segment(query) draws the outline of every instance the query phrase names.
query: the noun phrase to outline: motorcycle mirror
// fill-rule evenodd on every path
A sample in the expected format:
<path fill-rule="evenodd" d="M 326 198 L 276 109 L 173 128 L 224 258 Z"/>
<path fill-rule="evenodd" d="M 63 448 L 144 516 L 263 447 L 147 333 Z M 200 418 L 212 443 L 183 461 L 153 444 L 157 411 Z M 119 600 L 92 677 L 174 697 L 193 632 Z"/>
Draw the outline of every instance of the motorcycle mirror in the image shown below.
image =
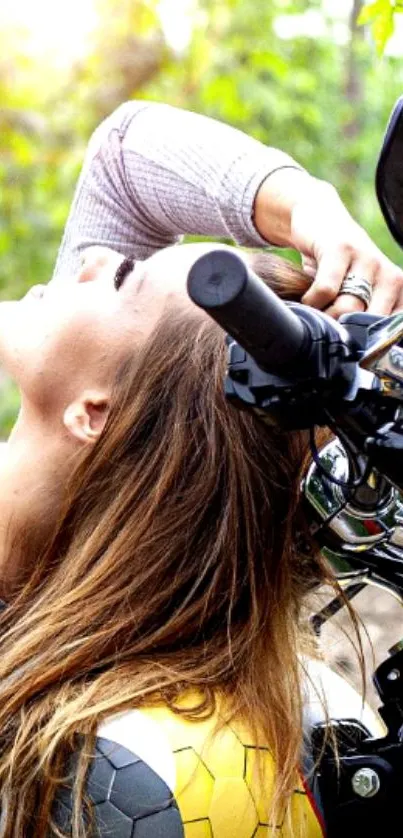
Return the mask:
<path fill-rule="evenodd" d="M 383 215 L 390 232 L 399 245 L 403 248 L 403 96 L 396 102 L 387 127 L 376 170 L 375 184 L 378 201 Z"/>

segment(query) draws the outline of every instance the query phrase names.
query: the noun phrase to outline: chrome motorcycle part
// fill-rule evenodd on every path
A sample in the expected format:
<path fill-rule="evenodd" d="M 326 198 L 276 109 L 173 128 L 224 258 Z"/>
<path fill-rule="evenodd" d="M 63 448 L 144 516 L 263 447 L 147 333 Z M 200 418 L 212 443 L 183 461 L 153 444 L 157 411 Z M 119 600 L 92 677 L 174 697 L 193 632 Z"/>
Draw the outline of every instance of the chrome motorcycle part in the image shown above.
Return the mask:
<path fill-rule="evenodd" d="M 352 776 L 352 788 L 357 795 L 363 798 L 369 798 L 377 794 L 380 789 L 381 784 L 379 776 L 376 771 L 371 768 L 361 768 Z"/>

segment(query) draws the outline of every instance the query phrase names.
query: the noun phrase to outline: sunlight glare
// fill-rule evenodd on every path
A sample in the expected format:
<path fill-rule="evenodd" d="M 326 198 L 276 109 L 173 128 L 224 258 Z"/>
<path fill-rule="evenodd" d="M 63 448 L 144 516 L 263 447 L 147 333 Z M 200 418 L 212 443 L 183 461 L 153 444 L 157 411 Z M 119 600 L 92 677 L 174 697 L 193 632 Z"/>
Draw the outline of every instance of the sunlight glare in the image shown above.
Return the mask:
<path fill-rule="evenodd" d="M 97 22 L 96 0 L 68 0 L 68 2 L 57 2 L 57 0 L 7 0 L 3 1 L 0 5 L 0 26 L 3 33 L 9 29 L 17 29 L 22 38 L 25 55 L 30 57 L 39 58 L 56 67 L 67 66 L 85 54 L 89 37 L 94 29 Z"/>
<path fill-rule="evenodd" d="M 193 27 L 193 21 L 197 8 L 197 4 L 196 0 L 159 0 L 157 8 L 158 13 L 166 40 L 171 49 L 179 55 L 184 53 L 189 45 L 191 39 Z"/>

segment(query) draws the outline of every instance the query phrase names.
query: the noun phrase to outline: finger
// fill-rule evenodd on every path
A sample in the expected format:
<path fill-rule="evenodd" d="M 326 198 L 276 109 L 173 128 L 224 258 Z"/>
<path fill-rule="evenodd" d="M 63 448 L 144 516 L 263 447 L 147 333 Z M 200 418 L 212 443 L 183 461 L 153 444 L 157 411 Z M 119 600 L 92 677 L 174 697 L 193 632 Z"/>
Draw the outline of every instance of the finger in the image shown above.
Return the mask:
<path fill-rule="evenodd" d="M 333 304 L 325 309 L 325 313 L 337 320 L 342 314 L 354 312 L 361 312 L 366 310 L 366 306 L 365 303 L 354 295 L 347 294 L 343 294 L 338 296 Z"/>
<path fill-rule="evenodd" d="M 400 311 L 403 307 L 403 271 L 399 270 L 395 280 L 396 288 L 395 302 L 392 311 Z"/>
<path fill-rule="evenodd" d="M 352 293 L 345 295 L 341 288 L 340 299 L 347 297 L 350 307 L 346 309 L 346 304 L 344 300 L 341 305 L 345 311 L 367 310 L 370 304 L 374 290 L 375 289 L 379 272 L 379 263 L 373 258 L 365 258 L 361 255 L 360 257 L 352 261 L 347 276 L 352 282 L 357 285 L 357 294 L 351 289 Z M 352 305 L 351 300 L 352 296 L 361 303 L 358 309 L 356 304 Z M 359 287 L 365 284 L 365 288 Z"/>
<path fill-rule="evenodd" d="M 375 279 L 372 298 L 368 310 L 372 314 L 387 315 L 401 308 L 403 304 L 403 272 L 389 260 L 385 260 L 379 267 Z"/>
<path fill-rule="evenodd" d="M 395 291 L 393 287 L 385 287 L 385 285 L 376 285 L 374 288 L 371 301 L 368 307 L 368 311 L 370 314 L 389 315 L 393 310 L 395 305 L 396 297 Z"/>
<path fill-rule="evenodd" d="M 319 261 L 316 276 L 310 288 L 302 298 L 303 303 L 323 310 L 332 304 L 337 296 L 342 282 L 345 277 L 350 265 L 351 257 L 349 249 L 345 248 L 340 248 L 337 250 L 327 251 Z"/>
<path fill-rule="evenodd" d="M 317 264 L 316 260 L 312 257 L 308 256 L 302 256 L 302 266 L 304 273 L 313 279 L 315 278 L 317 271 Z"/>
<path fill-rule="evenodd" d="M 392 309 L 392 313 L 401 313 L 403 309 L 403 289 L 397 296 L 395 300 L 394 305 Z"/>
<path fill-rule="evenodd" d="M 379 276 L 374 286 L 372 298 L 368 310 L 372 314 L 387 315 L 399 309 L 403 306 L 403 276 L 401 272 L 393 272 L 389 270 L 380 272 Z"/>

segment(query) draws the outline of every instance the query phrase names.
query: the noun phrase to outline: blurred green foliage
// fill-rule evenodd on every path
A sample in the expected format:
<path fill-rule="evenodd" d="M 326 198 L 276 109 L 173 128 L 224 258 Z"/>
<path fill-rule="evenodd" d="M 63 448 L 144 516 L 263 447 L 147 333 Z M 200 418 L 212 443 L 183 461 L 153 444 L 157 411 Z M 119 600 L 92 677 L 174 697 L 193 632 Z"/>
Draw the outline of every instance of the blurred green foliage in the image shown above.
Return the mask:
<path fill-rule="evenodd" d="M 403 11 L 403 3 L 398 0 L 370 0 L 370 2 L 366 2 L 359 15 L 358 20 L 359 24 L 363 25 L 369 23 L 371 28 L 378 55 L 382 55 L 386 45 L 394 32 L 396 16 Z"/>
<path fill-rule="evenodd" d="M 390 110 L 403 89 L 403 55 L 378 57 L 390 35 L 400 5 L 387 0 L 378 0 L 374 3 L 352 0 L 352 11 L 324 0 L 195 0 L 188 45 L 179 52 L 172 47 L 159 15 L 157 0 L 98 0 L 98 23 L 85 56 L 66 69 L 52 69 L 42 59 L 29 57 L 17 31 L 0 29 L 0 299 L 19 298 L 31 284 L 49 280 L 87 141 L 99 121 L 127 98 L 144 98 L 164 101 L 225 120 L 266 143 L 288 151 L 317 176 L 331 181 L 338 189 L 350 210 L 392 260 L 401 262 L 401 255 L 386 229 L 377 206 L 373 184 L 376 161 Z M 0 432 L 7 433 L 16 409 L 15 392 L 8 383 L 1 391 Z M 172 15 L 182 22 L 181 2 L 176 8 L 172 1 Z"/>

